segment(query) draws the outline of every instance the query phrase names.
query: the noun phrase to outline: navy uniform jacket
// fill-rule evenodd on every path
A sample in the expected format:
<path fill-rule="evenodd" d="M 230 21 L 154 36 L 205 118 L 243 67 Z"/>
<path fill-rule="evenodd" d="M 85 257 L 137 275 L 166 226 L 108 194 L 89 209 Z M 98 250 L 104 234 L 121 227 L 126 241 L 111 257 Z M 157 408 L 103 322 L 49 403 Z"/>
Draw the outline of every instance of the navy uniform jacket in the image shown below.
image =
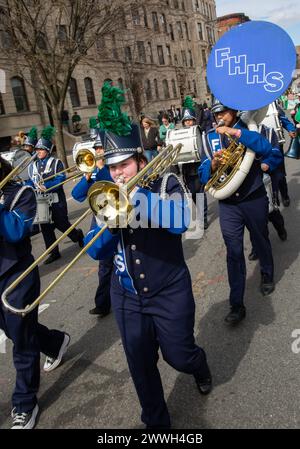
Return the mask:
<path fill-rule="evenodd" d="M 267 162 L 272 172 L 282 161 L 283 157 L 279 149 L 275 147 L 273 148 L 270 142 L 258 132 L 248 130 L 247 126 L 240 120 L 233 127 L 242 130 L 240 138 L 236 140 L 241 143 L 256 153 L 256 157 L 251 167 L 249 172 L 241 186 L 228 198 L 221 201 L 234 204 L 244 200 L 260 196 L 265 194 L 265 190 L 262 178 L 263 174 L 261 167 L 261 162 Z M 228 147 L 229 143 L 227 137 L 218 134 L 212 129 L 210 132 L 203 136 L 203 143 L 206 154 L 199 168 L 198 173 L 201 183 L 206 184 L 211 176 L 211 162 L 210 155 L 217 151 Z"/>
<path fill-rule="evenodd" d="M 80 181 L 76 184 L 71 193 L 73 198 L 78 202 L 82 202 L 86 199 L 88 191 L 92 184 L 98 181 L 112 181 L 109 170 L 105 165 L 102 169 L 96 168 L 92 174 L 90 179 L 88 182 L 85 176 L 82 177 Z"/>
<path fill-rule="evenodd" d="M 277 105 L 278 115 L 280 121 L 284 129 L 288 131 L 289 132 L 296 132 L 296 129 L 293 123 L 287 118 L 285 113 L 283 109 Z"/>
<path fill-rule="evenodd" d="M 58 159 L 48 155 L 45 159 L 38 159 L 31 163 L 28 168 L 29 180 L 25 183 L 32 186 L 35 188 L 35 183 L 39 181 L 39 178 L 35 171 L 39 172 L 38 173 L 43 179 L 51 176 L 65 169 L 64 168 L 63 162 Z M 58 175 L 50 180 L 45 182 L 44 184 L 47 189 L 56 185 L 62 182 L 66 179 L 65 173 L 63 173 Z M 64 205 L 66 202 L 65 194 L 62 186 L 60 186 L 52 189 L 51 192 L 55 192 L 58 194 L 59 202 Z"/>
<path fill-rule="evenodd" d="M 89 255 L 96 260 L 108 258 L 114 256 L 115 272 L 112 276 L 112 281 L 115 286 L 119 284 L 127 291 L 146 297 L 152 297 L 159 291 L 170 284 L 175 277 L 189 273 L 184 258 L 181 238 L 181 234 L 186 231 L 189 223 L 189 208 L 183 194 L 183 190 L 175 176 L 171 175 L 168 180 L 166 190 L 169 195 L 177 192 L 177 201 L 173 201 L 169 198 L 163 200 L 159 195 L 162 181 L 161 179 L 152 184 L 151 191 L 140 187 L 132 202 L 137 205 L 140 195 L 147 200 L 137 213 L 137 206 L 135 216 L 139 216 L 144 223 L 148 223 L 149 229 L 129 226 L 112 234 L 107 228 L 88 251 Z M 85 237 L 86 245 L 100 229 L 96 224 Z"/>
<path fill-rule="evenodd" d="M 20 185 L 19 183 L 12 182 L 5 185 L 1 199 L 0 208 L 0 278 L 9 270 L 21 260 L 32 259 L 31 252 L 30 232 L 36 213 L 36 201 L 35 194 L 32 188 Z"/>

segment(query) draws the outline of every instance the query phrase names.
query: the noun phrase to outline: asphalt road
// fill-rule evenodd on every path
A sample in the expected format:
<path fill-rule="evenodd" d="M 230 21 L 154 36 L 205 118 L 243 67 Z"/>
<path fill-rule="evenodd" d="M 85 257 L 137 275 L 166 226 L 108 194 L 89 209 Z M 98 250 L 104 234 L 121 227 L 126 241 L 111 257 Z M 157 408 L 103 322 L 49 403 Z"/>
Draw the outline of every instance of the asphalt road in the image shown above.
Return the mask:
<path fill-rule="evenodd" d="M 198 343 L 206 349 L 213 376 L 214 388 L 209 396 L 203 397 L 198 394 L 192 377 L 176 372 L 160 358 L 159 364 L 164 386 L 166 398 L 174 428 L 300 428 L 299 408 L 300 398 L 299 372 L 300 366 L 300 343 L 296 341 L 297 331 L 300 327 L 300 276 L 299 271 L 300 225 L 300 161 L 287 158 L 286 163 L 291 201 L 290 207 L 282 209 L 289 237 L 286 242 L 281 242 L 271 226 L 270 235 L 274 252 L 276 289 L 270 297 L 262 297 L 259 291 L 260 276 L 257 262 L 247 262 L 247 285 L 245 299 L 247 318 L 237 327 L 232 329 L 225 326 L 223 319 L 228 311 L 228 290 L 225 249 L 219 227 L 217 201 L 209 201 L 209 218 L 210 226 L 201 240 L 184 240 L 185 255 L 192 277 L 196 308 L 195 334 Z M 117 327 L 112 314 L 101 320 L 88 314 L 88 310 L 93 306 L 93 299 L 97 284 L 97 263 L 85 255 L 45 299 L 40 310 L 40 321 L 50 327 L 67 331 L 71 336 L 71 343 L 63 364 L 50 374 L 42 371 L 39 399 L 41 413 L 36 428 L 141 428 L 140 408 L 128 370 Z M 12 361 L 12 345 L 1 334 L 0 341 L 0 426 L 7 429 L 10 425 L 11 395 L 13 390 L 15 374 Z M 67 241 L 60 245 L 62 258 L 49 266 L 41 266 L 40 273 L 44 288 L 78 252 L 77 245 Z M 86 209 L 87 204 L 78 204 L 72 198 L 68 201 L 69 217 L 72 222 Z M 34 256 L 40 255 L 44 247 L 42 238 L 39 234 L 33 238 Z M 250 252 L 249 237 L 245 235 L 245 254 Z M 88 218 L 82 226 L 84 231 L 88 230 L 89 222 Z M 66 188 L 66 195 L 69 200 L 72 184 Z"/>

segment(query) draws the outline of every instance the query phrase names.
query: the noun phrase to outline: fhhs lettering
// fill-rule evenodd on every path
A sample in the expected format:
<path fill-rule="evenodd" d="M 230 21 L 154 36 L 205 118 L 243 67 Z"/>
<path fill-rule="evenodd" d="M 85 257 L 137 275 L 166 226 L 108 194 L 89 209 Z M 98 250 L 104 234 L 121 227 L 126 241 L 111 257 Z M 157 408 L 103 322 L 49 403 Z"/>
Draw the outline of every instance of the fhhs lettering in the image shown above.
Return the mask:
<path fill-rule="evenodd" d="M 225 62 L 228 67 L 228 75 L 233 76 L 239 76 L 244 75 L 246 79 L 246 84 L 262 84 L 264 89 L 269 92 L 276 92 L 281 90 L 283 86 L 283 73 L 274 71 L 267 73 L 266 63 L 249 64 L 247 58 L 246 54 L 231 56 L 231 49 L 228 47 L 215 50 L 215 67 L 218 68 L 224 67 Z"/>

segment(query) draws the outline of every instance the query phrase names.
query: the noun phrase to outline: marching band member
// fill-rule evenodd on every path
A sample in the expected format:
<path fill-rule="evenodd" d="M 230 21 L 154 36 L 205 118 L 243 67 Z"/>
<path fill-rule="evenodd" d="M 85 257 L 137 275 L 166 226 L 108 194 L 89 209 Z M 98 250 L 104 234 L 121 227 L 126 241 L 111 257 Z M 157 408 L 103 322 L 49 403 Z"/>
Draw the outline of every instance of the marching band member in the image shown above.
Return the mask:
<path fill-rule="evenodd" d="M 110 282 L 113 265 L 112 257 L 108 259 L 99 261 L 99 268 L 98 273 L 99 283 L 95 297 L 95 307 L 89 311 L 89 313 L 100 317 L 104 317 L 110 313 L 111 304 L 110 295 Z M 97 166 L 93 173 L 86 173 L 76 185 L 73 189 L 71 193 L 73 197 L 76 201 L 83 202 L 87 197 L 88 190 L 94 182 L 101 181 L 112 181 L 108 168 L 105 165 L 103 159 L 99 159 L 95 162 Z M 97 156 L 103 156 L 104 152 L 103 145 L 104 133 L 98 129 L 95 129 L 96 137 L 94 147 Z"/>
<path fill-rule="evenodd" d="M 191 192 L 193 201 L 196 205 L 197 192 L 198 193 L 202 192 L 202 187 L 198 175 L 198 170 L 201 162 L 194 162 L 190 163 L 186 163 L 182 164 L 182 174 L 184 182 L 188 190 Z M 183 128 L 188 128 L 196 125 L 196 115 L 194 110 L 191 105 L 192 105 L 192 101 L 191 97 L 187 96 L 185 100 L 184 105 L 188 105 L 190 107 L 184 107 L 183 111 L 182 124 Z M 208 229 L 207 208 L 207 197 L 205 192 L 204 194 L 204 229 Z"/>
<path fill-rule="evenodd" d="M 28 134 L 25 138 L 25 140 L 22 147 L 23 149 L 32 155 L 34 154 L 35 150 L 35 146 L 38 140 L 37 135 L 37 129 L 36 127 L 32 127 Z"/>
<path fill-rule="evenodd" d="M 7 311 L 0 301 L 0 327 L 13 343 L 13 359 L 16 372 L 16 383 L 12 398 L 12 429 L 29 429 L 34 427 L 37 414 L 39 409 L 36 396 L 39 388 L 40 372 L 40 352 L 47 355 L 44 367 L 44 371 L 51 371 L 59 365 L 70 341 L 70 336 L 66 333 L 56 330 L 50 330 L 38 322 L 38 309 L 36 308 L 23 318 Z M 31 252 L 30 231 L 36 212 L 36 201 L 33 189 L 10 180 L 2 189 L 0 201 L 0 294 L 21 274 L 31 265 L 34 260 Z M 35 268 L 18 286 L 11 294 L 10 298 L 16 308 L 22 308 L 31 303 L 37 298 L 40 292 L 40 281 L 38 268 Z M 0 157 L 0 181 L 11 171 L 11 166 Z"/>
<path fill-rule="evenodd" d="M 268 235 L 268 201 L 265 188 L 262 181 L 261 158 L 268 159 L 269 170 L 272 170 L 282 162 L 282 156 L 278 148 L 273 148 L 269 141 L 257 132 L 248 130 L 247 125 L 237 118 L 237 111 L 229 108 L 216 100 L 211 110 L 216 118 L 217 123 L 221 120 L 225 122 L 224 126 L 219 126 L 207 134 L 205 143 L 213 155 L 212 160 L 205 158 L 199 169 L 199 177 L 203 185 L 207 183 L 211 175 L 222 163 L 222 150 L 229 145 L 226 133 L 256 153 L 256 157 L 247 176 L 241 186 L 229 198 L 219 201 L 219 208 L 220 224 L 223 237 L 227 250 L 227 266 L 230 289 L 230 311 L 224 321 L 229 324 L 236 324 L 245 318 L 246 312 L 244 304 L 244 296 L 246 277 L 246 268 L 243 245 L 244 228 L 247 227 L 251 235 L 252 241 L 259 257 L 261 269 L 261 281 L 260 290 L 263 295 L 269 295 L 274 289 L 274 272 L 272 250 Z"/>
<path fill-rule="evenodd" d="M 112 275 L 111 286 L 111 295 L 112 305 L 120 332 L 129 368 L 142 408 L 142 420 L 148 428 L 170 428 L 170 419 L 164 396 L 160 375 L 157 367 L 159 347 L 165 360 L 173 367 L 179 371 L 194 375 L 200 393 L 207 394 L 211 391 L 212 382 L 204 350 L 196 345 L 193 332 L 195 308 L 190 275 L 184 259 L 181 236 L 187 228 L 187 216 L 189 212 L 184 196 L 183 186 L 175 175 L 169 174 L 167 178 L 157 180 L 151 184 L 151 189 L 135 187 L 135 197 L 141 195 L 147 204 L 140 209 L 135 218 L 139 217 L 146 227 L 129 225 L 123 229 L 106 230 L 88 250 L 89 255 L 96 260 L 114 256 L 115 269 Z M 105 139 L 105 161 L 115 182 L 121 185 L 128 182 L 141 169 L 146 165 L 146 160 L 142 152 L 138 125 L 130 125 L 131 131 L 128 135 L 128 121 L 124 126 L 124 132 L 118 128 L 118 134 L 112 129 L 106 128 Z M 85 238 L 87 244 L 99 230 L 99 225 L 95 224 Z M 167 196 L 177 193 L 177 199 L 172 202 Z M 164 218 L 162 213 L 169 206 L 169 212 Z M 181 217 L 180 223 L 176 218 Z"/>
<path fill-rule="evenodd" d="M 51 155 L 53 144 L 51 140 L 54 130 L 52 127 L 46 127 L 43 131 L 35 147 L 37 154 L 37 159 L 28 166 L 29 179 L 28 184 L 34 187 L 38 192 L 43 193 L 45 190 L 58 184 L 66 179 L 65 173 L 59 174 L 50 180 L 43 182 L 43 179 L 60 172 L 64 169 L 63 163 L 58 159 Z M 55 228 L 64 233 L 71 225 L 68 218 L 67 204 L 63 186 L 59 186 L 51 191 L 56 192 L 58 196 L 58 202 L 54 202 L 51 207 L 52 211 L 52 217 L 53 223 L 40 224 L 46 248 L 48 248 L 56 241 Z M 77 242 L 83 248 L 83 233 L 81 229 L 75 229 L 70 232 L 68 236 L 73 242 Z M 45 261 L 44 264 L 50 264 L 61 257 L 58 246 L 56 246 Z"/>
<path fill-rule="evenodd" d="M 288 188 L 286 178 L 285 162 L 283 156 L 283 160 L 278 168 L 277 172 L 278 182 L 278 186 L 281 196 L 283 205 L 287 208 L 290 204 L 290 200 L 288 192 Z M 276 103 L 276 107 L 278 111 L 278 118 L 282 126 L 289 134 L 292 139 L 296 137 L 296 129 L 292 122 L 287 118 L 285 113 L 283 109 Z M 284 151 L 283 144 L 280 144 L 280 151 L 284 157 Z"/>

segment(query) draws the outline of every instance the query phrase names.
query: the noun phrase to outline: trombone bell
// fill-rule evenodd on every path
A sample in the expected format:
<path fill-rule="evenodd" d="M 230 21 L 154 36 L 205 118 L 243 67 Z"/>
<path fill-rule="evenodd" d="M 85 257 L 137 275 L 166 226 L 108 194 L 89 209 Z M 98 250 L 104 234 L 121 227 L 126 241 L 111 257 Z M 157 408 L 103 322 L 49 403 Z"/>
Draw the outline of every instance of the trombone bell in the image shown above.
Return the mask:
<path fill-rule="evenodd" d="M 83 149 L 78 151 L 75 162 L 77 167 L 80 172 L 87 173 L 92 173 L 94 170 L 96 166 L 96 156 L 88 149 Z"/>

